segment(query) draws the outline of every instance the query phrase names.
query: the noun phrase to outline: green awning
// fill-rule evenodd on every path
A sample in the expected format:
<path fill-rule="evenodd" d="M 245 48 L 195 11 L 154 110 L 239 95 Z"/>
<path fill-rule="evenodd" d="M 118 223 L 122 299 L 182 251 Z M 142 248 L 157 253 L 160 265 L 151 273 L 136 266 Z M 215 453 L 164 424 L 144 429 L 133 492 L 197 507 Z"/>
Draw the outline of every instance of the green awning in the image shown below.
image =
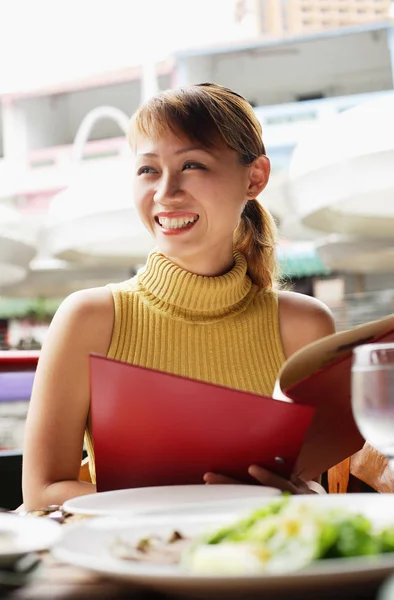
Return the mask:
<path fill-rule="evenodd" d="M 281 278 L 297 278 L 311 276 L 327 275 L 331 273 L 330 269 L 323 263 L 316 251 L 313 247 L 308 248 L 303 246 L 302 249 L 298 249 L 296 244 L 290 244 L 287 246 L 279 246 L 277 252 L 280 268 L 280 274 Z"/>
<path fill-rule="evenodd" d="M 53 316 L 63 299 L 61 298 L 51 298 L 47 299 L 41 298 L 17 298 L 1 297 L 0 295 L 0 318 L 6 319 L 11 318 L 22 318 L 28 315 L 34 315 L 39 319 L 44 318 L 47 316 Z"/>

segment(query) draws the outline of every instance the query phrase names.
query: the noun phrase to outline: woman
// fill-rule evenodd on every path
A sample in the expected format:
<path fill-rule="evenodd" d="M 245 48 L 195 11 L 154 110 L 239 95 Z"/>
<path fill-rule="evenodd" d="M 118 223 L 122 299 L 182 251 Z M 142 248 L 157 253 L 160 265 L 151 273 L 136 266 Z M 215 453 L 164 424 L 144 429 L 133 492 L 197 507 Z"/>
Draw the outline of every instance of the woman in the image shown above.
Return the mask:
<path fill-rule="evenodd" d="M 165 92 L 153 97 L 131 119 L 129 139 L 135 159 L 133 169 L 134 199 L 140 218 L 155 239 L 157 247 L 136 277 L 123 283 L 74 293 L 64 301 L 54 317 L 40 357 L 26 427 L 23 474 L 24 501 L 27 508 L 63 503 L 67 498 L 95 492 L 95 484 L 78 481 L 84 432 L 89 455 L 92 480 L 95 483 L 94 452 L 89 423 L 89 382 L 88 355 L 94 353 L 148 367 L 257 393 L 271 395 L 278 372 L 285 359 L 303 346 L 334 331 L 333 319 L 327 308 L 317 300 L 292 292 L 276 291 L 275 228 L 272 218 L 256 199 L 268 182 L 270 166 L 261 137 L 261 127 L 251 107 L 244 98 L 226 88 L 212 84 L 201 84 Z M 263 485 L 271 485 L 297 493 L 310 492 L 313 485 L 296 480 L 288 481 L 252 465 L 249 472 Z M 206 473 L 205 483 L 227 482 L 220 474 Z"/>

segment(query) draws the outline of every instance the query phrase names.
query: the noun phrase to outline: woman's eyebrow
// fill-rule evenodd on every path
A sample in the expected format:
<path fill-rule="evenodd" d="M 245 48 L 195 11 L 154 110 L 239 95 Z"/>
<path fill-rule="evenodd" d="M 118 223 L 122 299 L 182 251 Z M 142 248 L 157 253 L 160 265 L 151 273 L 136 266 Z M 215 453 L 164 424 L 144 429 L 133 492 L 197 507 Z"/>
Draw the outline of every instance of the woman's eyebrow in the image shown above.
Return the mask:
<path fill-rule="evenodd" d="M 176 153 L 173 154 L 178 155 L 183 153 L 187 153 L 193 151 L 203 151 L 209 154 L 209 150 L 202 146 L 190 146 L 188 147 L 182 148 L 174 152 Z M 144 153 L 140 153 L 136 156 L 144 157 L 148 157 L 157 158 L 159 154 L 152 152 L 146 152 Z"/>
<path fill-rule="evenodd" d="M 175 154 L 188 153 L 186 152 L 197 151 L 201 151 L 208 152 L 208 151 L 205 147 L 201 146 L 188 146 L 190 147 L 183 148 L 175 152 Z"/>

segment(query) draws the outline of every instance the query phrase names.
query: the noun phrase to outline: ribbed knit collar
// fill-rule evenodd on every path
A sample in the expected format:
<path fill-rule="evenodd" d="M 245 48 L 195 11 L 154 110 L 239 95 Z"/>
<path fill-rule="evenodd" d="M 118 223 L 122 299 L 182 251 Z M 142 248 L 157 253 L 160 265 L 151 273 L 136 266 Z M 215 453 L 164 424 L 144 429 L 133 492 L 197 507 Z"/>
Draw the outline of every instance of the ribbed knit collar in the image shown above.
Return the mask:
<path fill-rule="evenodd" d="M 236 311 L 236 307 L 244 303 L 252 287 L 252 283 L 247 274 L 247 265 L 245 257 L 240 253 L 234 251 L 234 264 L 231 270 L 223 275 L 210 277 L 199 275 L 186 271 L 173 263 L 165 256 L 157 251 L 152 251 L 149 256 L 146 265 L 138 274 L 139 287 L 148 294 L 156 305 L 158 300 L 162 309 L 166 306 L 173 312 L 177 309 L 199 313 L 216 315 Z"/>

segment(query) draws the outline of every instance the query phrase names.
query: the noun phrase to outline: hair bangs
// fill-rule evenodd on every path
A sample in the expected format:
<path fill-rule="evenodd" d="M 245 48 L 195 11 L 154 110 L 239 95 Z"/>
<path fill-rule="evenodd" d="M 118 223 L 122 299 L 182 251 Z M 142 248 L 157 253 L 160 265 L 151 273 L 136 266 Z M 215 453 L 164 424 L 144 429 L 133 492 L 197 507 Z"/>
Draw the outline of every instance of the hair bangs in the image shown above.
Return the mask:
<path fill-rule="evenodd" d="M 186 93 L 181 89 L 161 93 L 152 98 L 135 113 L 131 120 L 128 135 L 128 140 L 131 147 L 135 147 L 138 137 L 143 136 L 150 138 L 159 138 L 170 132 L 179 137 L 185 137 L 192 142 L 207 148 L 226 143 L 215 121 L 212 117 L 208 109 L 198 96 L 190 93 Z"/>

